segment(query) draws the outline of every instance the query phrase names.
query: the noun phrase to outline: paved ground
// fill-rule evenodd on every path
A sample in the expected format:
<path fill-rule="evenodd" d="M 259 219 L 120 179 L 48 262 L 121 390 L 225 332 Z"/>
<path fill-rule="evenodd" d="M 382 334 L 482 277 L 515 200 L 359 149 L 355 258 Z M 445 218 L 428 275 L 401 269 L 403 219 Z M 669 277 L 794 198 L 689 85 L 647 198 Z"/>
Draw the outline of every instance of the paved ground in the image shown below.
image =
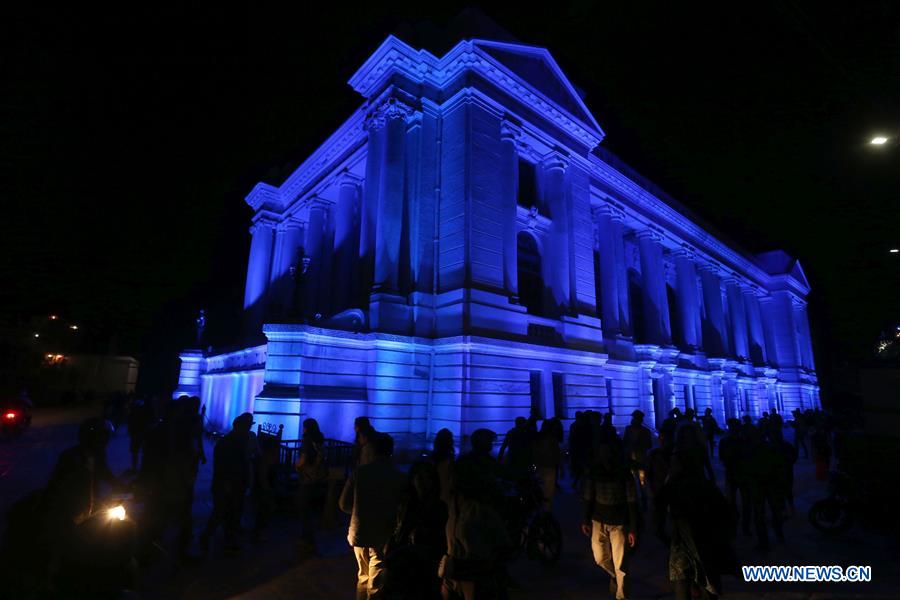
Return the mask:
<path fill-rule="evenodd" d="M 179 567 L 166 560 L 144 572 L 142 595 L 148 598 L 294 598 L 340 600 L 353 598 L 355 564 L 344 539 L 344 520 L 320 532 L 318 553 L 314 555 L 298 546 L 298 521 L 287 514 L 274 520 L 266 544 L 247 544 L 241 557 L 227 558 L 214 546 L 207 560 Z M 807 525 L 805 514 L 810 502 L 824 495 L 823 485 L 813 480 L 811 462 L 800 460 L 797 473 L 797 515 L 786 524 L 787 545 L 777 546 L 767 555 L 754 554 L 752 537 L 740 537 L 736 543 L 740 562 L 746 565 L 872 565 L 874 582 L 866 584 L 751 584 L 727 577 L 725 583 L 728 598 L 900 598 L 900 574 L 897 569 L 898 541 L 857 527 L 841 537 L 828 539 Z M 549 598 L 572 599 L 606 597 L 607 576 L 591 562 L 588 540 L 577 531 L 581 512 L 578 500 L 572 493 L 561 493 L 555 501 L 554 512 L 563 524 L 565 536 L 564 554 L 559 564 L 548 568 L 521 558 L 510 570 L 521 588 L 510 593 L 514 599 Z M 0 444 L 0 509 L 4 514 L 10 503 L 27 491 L 43 485 L 60 451 L 74 442 L 77 423 L 89 410 L 47 411 L 37 413 L 32 429 L 17 441 Z M 671 591 L 666 581 L 666 550 L 655 538 L 646 537 L 632 561 L 633 598 L 671 598 Z M 201 528 L 210 510 L 209 486 L 211 466 L 207 464 L 198 478 L 195 511 L 195 528 Z M 127 438 L 123 431 L 113 439 L 110 448 L 110 464 L 117 473 L 128 468 Z"/>

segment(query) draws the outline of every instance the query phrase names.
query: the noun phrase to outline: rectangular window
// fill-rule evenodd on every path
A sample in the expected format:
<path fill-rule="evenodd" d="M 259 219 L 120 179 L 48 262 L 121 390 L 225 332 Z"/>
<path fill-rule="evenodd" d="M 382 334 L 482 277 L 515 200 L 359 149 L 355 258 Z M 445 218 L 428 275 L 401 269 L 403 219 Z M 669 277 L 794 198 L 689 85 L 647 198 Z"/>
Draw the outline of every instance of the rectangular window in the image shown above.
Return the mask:
<path fill-rule="evenodd" d="M 542 375 L 541 371 L 530 371 L 531 414 L 540 419 L 544 418 L 542 386 Z"/>
<path fill-rule="evenodd" d="M 611 414 L 615 413 L 614 412 L 613 407 L 613 381 L 606 377 L 605 381 L 607 401 L 607 412 Z"/>
<path fill-rule="evenodd" d="M 556 418 L 564 419 L 568 418 L 567 412 L 566 401 L 565 374 L 556 372 L 552 374 L 554 414 Z"/>

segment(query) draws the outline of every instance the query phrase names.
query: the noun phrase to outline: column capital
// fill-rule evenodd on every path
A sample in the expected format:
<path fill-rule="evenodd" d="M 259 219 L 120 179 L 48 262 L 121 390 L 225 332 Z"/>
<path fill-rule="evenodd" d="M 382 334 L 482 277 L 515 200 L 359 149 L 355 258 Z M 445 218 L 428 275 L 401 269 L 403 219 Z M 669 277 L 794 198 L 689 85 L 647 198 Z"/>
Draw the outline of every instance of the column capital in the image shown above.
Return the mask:
<path fill-rule="evenodd" d="M 671 251 L 671 255 L 676 259 L 685 259 L 691 261 L 696 261 L 697 255 L 696 250 L 692 247 L 688 245 L 684 244 L 678 248 Z"/>
<path fill-rule="evenodd" d="M 711 274 L 716 276 L 717 278 L 722 279 L 722 268 L 718 264 L 711 262 L 699 262 L 697 265 L 697 270 L 701 272 Z"/>
<path fill-rule="evenodd" d="M 277 222 L 271 218 L 265 217 L 260 217 L 254 221 L 251 225 L 249 229 L 250 234 L 253 235 L 258 231 L 262 229 L 273 229 L 277 226 Z"/>
<path fill-rule="evenodd" d="M 345 170 L 338 175 L 337 179 L 340 186 L 348 186 L 361 187 L 364 181 L 364 178 Z"/>
<path fill-rule="evenodd" d="M 321 209 L 326 210 L 335 204 L 333 201 L 317 195 L 310 197 L 308 201 L 308 205 L 310 209 Z"/>
<path fill-rule="evenodd" d="M 407 120 L 416 112 L 412 107 L 396 98 L 390 97 L 377 106 L 370 112 L 365 121 L 364 128 L 369 131 L 381 129 L 387 122 L 399 119 Z"/>
<path fill-rule="evenodd" d="M 625 218 L 624 211 L 610 203 L 605 202 L 598 205 L 595 205 L 591 207 L 592 216 L 595 218 L 600 217 L 605 217 L 622 222 Z"/>
<path fill-rule="evenodd" d="M 521 127 L 520 127 L 509 120 L 504 118 L 501 122 L 500 131 L 501 137 L 501 141 L 506 142 L 511 142 L 517 145 L 521 143 L 523 133 Z"/>
<path fill-rule="evenodd" d="M 635 237 L 639 240 L 649 240 L 657 243 L 661 242 L 661 238 L 660 234 L 648 228 L 635 231 Z"/>
<path fill-rule="evenodd" d="M 554 150 L 544 156 L 541 162 L 542 167 L 546 170 L 561 170 L 563 171 L 567 169 L 570 163 L 570 159 L 559 152 Z"/>
<path fill-rule="evenodd" d="M 302 229 L 306 226 L 306 221 L 303 220 L 294 216 L 289 216 L 277 224 L 276 230 L 280 232 L 284 231 Z"/>

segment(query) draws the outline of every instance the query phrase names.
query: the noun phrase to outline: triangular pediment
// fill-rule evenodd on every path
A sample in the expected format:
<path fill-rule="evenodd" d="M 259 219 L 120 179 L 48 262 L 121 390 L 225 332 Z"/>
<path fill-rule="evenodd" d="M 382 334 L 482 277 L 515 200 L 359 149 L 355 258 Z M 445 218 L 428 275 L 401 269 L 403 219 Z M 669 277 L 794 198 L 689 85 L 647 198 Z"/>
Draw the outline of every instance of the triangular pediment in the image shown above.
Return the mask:
<path fill-rule="evenodd" d="M 801 265 L 799 260 L 795 260 L 790 273 L 793 278 L 802 283 L 805 287 L 809 287 L 809 282 Z"/>
<path fill-rule="evenodd" d="M 580 94 L 565 75 L 547 49 L 538 47 L 476 39 L 471 42 L 506 67 L 544 96 L 574 117 L 602 134 L 602 129 L 583 101 Z"/>

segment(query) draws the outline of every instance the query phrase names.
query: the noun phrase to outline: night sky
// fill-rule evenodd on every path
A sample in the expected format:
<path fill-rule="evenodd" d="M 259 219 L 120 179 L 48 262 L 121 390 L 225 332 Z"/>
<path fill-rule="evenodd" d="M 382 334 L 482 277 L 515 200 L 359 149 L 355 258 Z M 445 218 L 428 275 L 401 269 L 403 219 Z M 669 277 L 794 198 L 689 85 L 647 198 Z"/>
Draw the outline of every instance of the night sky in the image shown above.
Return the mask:
<path fill-rule="evenodd" d="M 279 185 L 362 101 L 345 82 L 389 32 L 440 54 L 461 36 L 487 36 L 482 26 L 461 27 L 455 19 L 463 5 L 434 8 L 425 3 L 335 3 L 331 14 L 296 1 L 281 9 L 166 9 L 88 14 L 75 7 L 1 15 L 0 140 L 0 320 L 9 332 L 35 316 L 55 312 L 82 325 L 83 348 L 134 354 L 141 358 L 147 387 L 171 385 L 176 349 L 190 344 L 195 310 L 207 307 L 213 344 L 235 343 L 242 301 L 251 212 L 242 199 L 257 180 Z M 800 258 L 811 283 L 812 324 L 820 370 L 827 379 L 831 366 L 868 359 L 881 330 L 900 322 L 900 255 L 887 252 L 900 243 L 900 143 L 876 149 L 866 143 L 874 133 L 900 134 L 900 11 L 896 2 L 812 3 L 762 1 L 736 12 L 732 4 L 577 2 L 555 2 L 536 12 L 520 4 L 483 6 L 484 13 L 522 42 L 547 47 L 585 98 L 607 135 L 605 145 L 728 238 L 753 252 L 780 247 Z"/>

